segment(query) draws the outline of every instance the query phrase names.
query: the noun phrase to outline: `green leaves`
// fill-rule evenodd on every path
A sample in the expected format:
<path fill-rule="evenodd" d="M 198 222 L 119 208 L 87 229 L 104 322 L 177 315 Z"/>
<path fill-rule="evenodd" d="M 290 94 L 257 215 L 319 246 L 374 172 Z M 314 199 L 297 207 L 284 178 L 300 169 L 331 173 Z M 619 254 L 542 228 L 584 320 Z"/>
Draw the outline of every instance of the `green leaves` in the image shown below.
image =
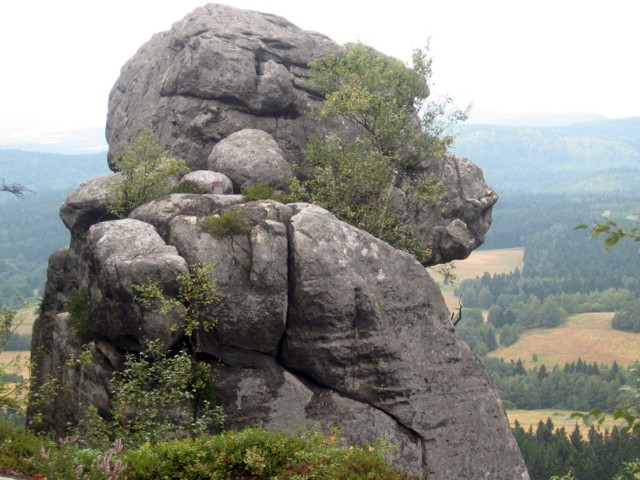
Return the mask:
<path fill-rule="evenodd" d="M 445 104 L 433 103 L 430 110 L 425 102 L 429 94 L 428 82 L 431 76 L 431 60 L 428 55 L 428 47 L 414 53 L 413 66 L 408 67 L 398 60 L 384 55 L 365 45 L 354 44 L 311 63 L 312 86 L 325 95 L 325 102 L 318 113 L 321 117 L 338 116 L 356 127 L 354 136 L 347 138 L 311 138 L 304 152 L 304 158 L 299 167 L 300 179 L 291 179 L 289 200 L 310 202 L 328 209 L 339 218 L 415 256 L 420 262 L 427 263 L 433 252 L 415 233 L 415 221 L 422 211 L 437 205 L 445 187 L 433 176 L 424 176 L 416 170 L 420 164 L 444 153 L 452 138 L 444 134 L 445 127 L 441 125 L 464 117 L 465 113 L 449 111 L 450 99 Z M 418 115 L 425 112 L 421 129 Z"/>
<path fill-rule="evenodd" d="M 640 241 L 640 234 L 638 234 L 638 227 L 627 228 L 610 219 L 610 212 L 606 211 L 601 214 L 605 221 L 599 222 L 596 221 L 590 226 L 584 224 L 578 225 L 573 228 L 577 230 L 586 229 L 591 229 L 591 238 L 596 238 L 602 235 L 606 235 L 603 244 L 604 248 L 610 248 L 618 244 L 621 239 L 625 238 L 629 238 L 636 242 Z M 626 219 L 638 224 L 638 217 L 634 215 L 630 215 L 626 217 Z"/>
<path fill-rule="evenodd" d="M 95 426 L 110 436 L 115 434 L 138 446 L 146 442 L 156 443 L 167 439 L 201 435 L 224 420 L 223 411 L 212 404 L 213 386 L 211 379 L 211 366 L 198 360 L 198 334 L 213 329 L 216 322 L 208 307 L 221 301 L 215 292 L 211 274 L 215 265 L 198 263 L 190 266 L 190 270 L 176 277 L 178 288 L 176 297 L 166 295 L 159 284 L 152 282 L 132 286 L 136 292 L 136 299 L 143 307 L 172 317 L 174 321 L 171 332 L 184 334 L 178 353 L 168 351 L 161 340 L 148 339 L 145 344 L 145 351 L 138 354 L 129 353 L 125 356 L 124 369 L 115 373 L 112 379 L 113 402 L 112 425 L 107 425 L 95 414 L 89 423 L 89 427 Z"/>
<path fill-rule="evenodd" d="M 17 382 L 10 382 L 8 378 L 3 377 L 4 371 L 6 367 L 13 367 L 19 369 L 20 365 L 19 357 L 6 364 L 0 364 L 0 416 L 11 410 L 19 410 L 21 406 L 19 399 L 26 385 L 24 381 L 20 378 L 16 378 Z M 19 310 L 20 306 L 24 307 L 25 304 L 16 299 L 11 306 L 5 305 L 0 306 L 0 353 L 2 353 L 10 338 L 24 319 Z"/>
<path fill-rule="evenodd" d="M 207 310 L 209 306 L 220 302 L 220 297 L 215 293 L 214 284 L 210 276 L 215 266 L 214 261 L 206 264 L 198 263 L 191 265 L 189 271 L 178 275 L 176 280 L 178 284 L 178 292 L 176 297 L 167 296 L 156 282 L 150 282 L 140 285 L 132 285 L 136 293 L 136 300 L 146 308 L 158 311 L 165 315 L 173 316 L 175 320 L 174 328 L 183 330 L 191 342 L 196 341 L 193 337 L 199 330 L 208 331 L 215 327 L 217 320 L 209 316 Z"/>
<path fill-rule="evenodd" d="M 587 425 L 592 425 L 601 426 L 608 416 L 616 420 L 624 420 L 622 428 L 627 432 L 632 432 L 637 435 L 640 434 L 640 391 L 637 387 L 630 385 L 623 385 L 619 390 L 628 394 L 629 402 L 613 410 L 602 410 L 598 408 L 594 408 L 587 413 L 575 412 L 571 414 L 571 418 L 581 419 Z"/>
<path fill-rule="evenodd" d="M 273 198 L 274 194 L 274 190 L 271 186 L 260 183 L 256 183 L 246 188 L 242 193 L 245 201 L 255 201 Z"/>
<path fill-rule="evenodd" d="M 235 209 L 229 209 L 221 215 L 214 215 L 206 217 L 202 223 L 203 228 L 209 232 L 213 237 L 221 238 L 236 235 L 245 235 L 251 232 L 251 227 L 247 222 L 243 211 Z"/>
<path fill-rule="evenodd" d="M 209 389 L 209 366 L 195 361 L 185 349 L 173 355 L 166 352 L 160 341 L 148 341 L 146 352 L 139 354 L 126 354 L 124 370 L 115 373 L 112 382 L 112 390 L 114 395 L 113 426 L 119 439 L 124 437 L 130 444 L 141 445 L 148 442 L 154 444 L 168 439 L 202 435 L 213 425 L 219 424 L 223 417 L 221 410 L 211 405 L 205 394 Z"/>
<path fill-rule="evenodd" d="M 122 218 L 139 206 L 150 201 L 170 193 L 172 185 L 170 179 L 174 176 L 188 171 L 185 161 L 166 154 L 149 125 L 124 151 L 114 162 L 118 171 L 122 173 L 122 181 L 113 183 L 111 187 L 116 201 L 108 207 L 110 213 Z"/>
<path fill-rule="evenodd" d="M 374 148 L 386 156 L 396 156 L 399 150 L 406 146 L 418 132 L 410 126 L 416 103 L 422 103 L 429 95 L 427 84 L 431 72 L 426 69 L 419 71 L 406 67 L 400 60 L 386 56 L 365 45 L 352 44 L 345 47 L 344 51 L 327 56 L 309 64 L 313 74 L 312 84 L 325 94 L 325 102 L 319 113 L 320 116 L 342 116 L 366 133 Z"/>

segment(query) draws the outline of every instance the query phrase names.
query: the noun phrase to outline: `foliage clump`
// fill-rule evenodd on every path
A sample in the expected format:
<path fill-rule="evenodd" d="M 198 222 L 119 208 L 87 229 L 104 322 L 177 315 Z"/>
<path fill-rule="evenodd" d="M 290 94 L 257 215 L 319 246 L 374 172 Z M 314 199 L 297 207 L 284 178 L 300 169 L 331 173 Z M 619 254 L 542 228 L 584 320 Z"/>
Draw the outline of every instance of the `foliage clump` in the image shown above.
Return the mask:
<path fill-rule="evenodd" d="M 199 436 L 213 429 L 219 428 L 224 419 L 222 409 L 213 404 L 214 388 L 211 379 L 211 367 L 207 363 L 198 361 L 186 347 L 176 353 L 166 352 L 160 341 L 147 341 L 144 353 L 126 355 L 123 370 L 114 373 L 110 388 L 113 395 L 113 405 L 106 421 L 100 416 L 95 408 L 90 408 L 85 422 L 90 432 L 89 443 L 103 447 L 115 438 L 124 439 L 130 446 L 139 446 L 146 443 L 155 444 L 173 438 L 183 438 Z"/>
<path fill-rule="evenodd" d="M 616 312 L 612 320 L 612 328 L 618 330 L 636 333 L 640 333 L 640 300 L 636 299 L 630 299 L 620 305 L 619 309 Z"/>
<path fill-rule="evenodd" d="M 252 201 L 263 200 L 273 198 L 274 194 L 274 190 L 271 186 L 261 183 L 257 183 L 247 187 L 243 192 L 243 196 L 246 201 Z"/>
<path fill-rule="evenodd" d="M 211 193 L 210 190 L 203 187 L 196 182 L 192 181 L 187 181 L 183 180 L 171 189 L 171 193 L 182 194 L 204 194 Z"/>
<path fill-rule="evenodd" d="M 238 210 L 230 209 L 221 214 L 205 217 L 202 223 L 204 229 L 208 231 L 213 236 L 219 238 L 242 234 L 247 234 L 251 232 L 251 227 L 246 220 L 244 212 Z"/>
<path fill-rule="evenodd" d="M 185 161 L 168 155 L 160 144 L 153 132 L 151 126 L 147 126 L 114 160 L 115 167 L 122 175 L 122 181 L 111 183 L 111 191 L 116 200 L 108 207 L 109 212 L 118 217 L 123 218 L 140 205 L 170 193 L 173 183 L 171 179 L 177 175 L 188 171 Z"/>
<path fill-rule="evenodd" d="M 626 217 L 626 220 L 634 222 L 636 226 L 629 228 L 620 224 L 614 220 L 610 219 L 610 212 L 606 211 L 601 215 L 604 221 L 594 221 L 590 228 L 588 225 L 583 224 L 576 226 L 575 229 L 591 229 L 591 238 L 596 238 L 603 234 L 605 237 L 602 245 L 606 248 L 610 248 L 616 245 L 622 238 L 628 238 L 636 242 L 640 242 L 639 228 L 637 225 L 639 221 L 637 215 L 630 215 Z"/>
<path fill-rule="evenodd" d="M 88 343 L 91 339 L 91 333 L 89 324 L 90 318 L 88 295 L 82 295 L 71 298 L 67 304 L 66 309 L 69 314 L 68 323 L 83 344 Z"/>
<path fill-rule="evenodd" d="M 399 60 L 385 56 L 366 46 L 358 44 L 310 63 L 313 87 L 324 95 L 325 101 L 318 114 L 322 117 L 340 117 L 356 127 L 352 138 L 343 137 L 311 138 L 305 149 L 298 176 L 290 182 L 290 200 L 310 202 L 328 209 L 338 217 L 414 255 L 420 262 L 428 262 L 432 250 L 415 233 L 415 221 L 422 211 L 436 206 L 445 187 L 434 175 L 418 175 L 420 166 L 443 154 L 452 139 L 440 124 L 444 117 L 453 122 L 466 118 L 466 112 L 448 112 L 449 101 L 438 104 L 425 102 L 430 93 L 427 83 L 431 76 L 431 62 L 426 51 L 415 51 L 412 67 L 407 67 Z"/>
<path fill-rule="evenodd" d="M 519 422 L 515 422 L 513 432 L 526 464 L 531 480 L 629 480 L 636 479 L 639 465 L 637 459 L 640 454 L 640 445 L 635 437 L 616 426 L 604 431 L 592 426 L 584 434 L 577 423 L 570 433 L 563 427 L 557 428 L 549 417 L 545 422 L 539 421 L 537 427 L 525 430 Z"/>
<path fill-rule="evenodd" d="M 198 335 L 215 327 L 217 320 L 210 314 L 209 307 L 220 301 L 210 276 L 215 265 L 198 263 L 191 266 L 189 271 L 177 276 L 178 289 L 176 297 L 167 296 L 156 282 L 134 285 L 137 300 L 145 307 L 173 317 L 174 322 L 170 329 L 172 333 L 182 334 L 183 344 L 176 352 L 168 351 L 160 340 L 147 340 L 144 353 L 125 355 L 124 369 L 114 373 L 112 380 L 113 409 L 110 413 L 112 425 L 101 422 L 97 412 L 93 409 L 93 423 L 103 430 L 95 432 L 97 438 L 126 438 L 129 443 L 139 445 L 148 442 L 155 443 L 170 438 L 180 438 L 201 435 L 213 428 L 219 427 L 225 418 L 222 410 L 213 404 L 215 389 L 211 379 L 212 367 L 198 358 L 200 351 Z"/>
<path fill-rule="evenodd" d="M 214 436 L 204 436 L 191 439 L 171 440 L 134 447 L 118 440 L 104 449 L 84 448 L 72 437 L 55 441 L 0 423 L 0 470 L 7 469 L 42 478 L 72 480 L 119 480 L 178 479 L 183 480 L 238 479 L 255 480 L 272 479 L 293 480 L 312 479 L 351 480 L 415 480 L 419 478 L 387 465 L 382 456 L 386 447 L 379 442 L 358 446 L 346 446 L 334 435 L 327 436 L 306 430 L 294 436 L 252 428 L 237 432 L 227 432 Z"/>
<path fill-rule="evenodd" d="M 199 335 L 214 328 L 217 320 L 209 307 L 219 302 L 211 275 L 214 265 L 197 263 L 176 278 L 177 290 L 172 296 L 167 295 L 158 283 L 152 282 L 133 286 L 137 300 L 143 308 L 166 315 L 170 321 L 167 334 L 172 339 L 171 346 L 158 339 L 144 338 L 143 351 L 125 353 L 122 368 L 114 372 L 108 387 L 111 399 L 111 408 L 98 410 L 95 405 L 77 405 L 84 414 L 72 432 L 77 431 L 78 442 L 84 446 L 104 449 L 116 439 L 124 440 L 129 446 L 160 442 L 170 438 L 192 437 L 219 429 L 224 419 L 222 408 L 215 405 L 214 366 L 200 358 Z M 33 387 L 30 393 L 31 427 L 41 427 L 44 410 L 50 407 L 61 385 L 54 373 L 51 378 Z M 66 359 L 66 367 L 81 369 L 91 364 L 96 345 L 92 342 L 84 344 L 82 354 Z M 78 297 L 70 303 L 69 310 L 80 316 L 82 324 L 87 324 L 89 315 L 86 297 Z M 34 359 L 34 368 L 39 364 L 37 353 Z"/>

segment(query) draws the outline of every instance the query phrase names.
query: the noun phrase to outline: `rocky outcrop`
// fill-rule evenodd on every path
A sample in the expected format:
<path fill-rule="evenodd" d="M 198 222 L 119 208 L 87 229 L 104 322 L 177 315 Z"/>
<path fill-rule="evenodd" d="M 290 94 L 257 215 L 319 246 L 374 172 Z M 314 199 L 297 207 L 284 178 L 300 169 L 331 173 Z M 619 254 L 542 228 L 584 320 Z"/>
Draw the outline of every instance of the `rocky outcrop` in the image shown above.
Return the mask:
<path fill-rule="evenodd" d="M 499 398 L 486 370 L 453 331 L 444 299 L 424 268 L 411 256 L 339 220 L 325 210 L 306 204 L 285 205 L 271 200 L 243 203 L 238 196 L 175 194 L 141 207 L 131 216 L 152 219 L 155 225 L 134 218 L 95 223 L 86 234 L 74 236 L 74 248 L 61 249 L 52 256 L 44 312 L 34 331 L 34 352 L 44 345 L 45 357 L 36 375 L 37 383 L 53 376 L 66 385 L 51 402 L 45 428 L 61 435 L 80 413 L 69 406 L 90 400 L 107 409 L 109 400 L 105 387 L 125 352 L 140 351 L 148 338 L 160 338 L 168 348 L 181 342 L 182 332 L 170 328 L 170 320 L 135 303 L 130 286 L 154 280 L 168 292 L 175 291 L 175 277 L 196 262 L 216 262 L 212 277 L 221 300 L 208 314 L 219 321 L 215 329 L 198 334 L 202 358 L 214 366 L 219 401 L 226 413 L 228 429 L 257 424 L 293 432 L 303 423 L 327 430 L 338 425 L 348 442 L 372 441 L 381 438 L 399 447 L 389 454 L 391 462 L 430 479 L 523 479 L 528 477 Z M 63 360 L 80 352 L 80 341 L 65 321 L 65 306 L 76 297 L 87 298 L 90 313 L 89 332 L 94 343 L 94 362 L 83 371 Z M 203 218 L 230 210 L 247 221 L 251 231 L 214 237 L 202 227 Z M 67 273 L 72 281 L 65 286 L 61 279 Z"/>
<path fill-rule="evenodd" d="M 128 143 L 145 125 L 152 124 L 162 143 L 175 155 L 187 159 L 193 169 L 206 169 L 206 162 L 214 145 L 238 130 L 255 129 L 267 132 L 275 138 L 289 161 L 293 161 L 305 144 L 308 132 L 319 128 L 315 119 L 307 114 L 321 99 L 309 91 L 307 62 L 339 47 L 324 35 L 303 31 L 281 17 L 255 12 L 239 10 L 222 5 L 210 4 L 198 9 L 173 26 L 170 31 L 157 34 L 124 66 L 110 96 L 107 129 L 107 139 L 111 147 Z"/>
<path fill-rule="evenodd" d="M 126 219 L 115 219 L 107 212 L 119 174 L 86 182 L 68 197 L 60 214 L 71 235 L 71 245 L 51 254 L 42 314 L 34 326 L 33 353 L 38 362 L 33 384 L 65 386 L 39 405 L 31 405 L 29 414 L 42 413 L 41 429 L 60 436 L 79 421 L 81 403 L 106 411 L 111 401 L 108 385 L 112 374 L 121 368 L 125 354 L 144 350 L 147 341 L 158 338 L 169 351 L 185 343 L 185 334 L 170 318 L 136 301 L 134 286 L 155 282 L 169 295 L 177 293 L 177 277 L 199 263 L 216 264 L 210 275 L 220 301 L 206 307 L 206 317 L 217 320 L 215 328 L 196 331 L 199 359 L 210 364 L 219 404 L 225 409 L 227 429 L 255 425 L 294 432 L 304 423 L 327 433 L 336 425 L 349 443 L 371 442 L 380 438 L 399 447 L 386 453 L 394 464 L 429 479 L 528 479 L 527 473 L 501 403 L 487 371 L 454 332 L 443 297 L 424 267 L 409 255 L 309 204 L 283 204 L 273 200 L 247 202 L 237 193 L 256 182 L 283 188 L 309 133 L 345 133 L 342 127 L 307 114 L 321 100 L 307 87 L 307 61 L 338 46 L 324 36 L 302 31 L 279 17 L 208 4 L 153 38 L 124 67 L 110 98 L 108 136 L 112 147 L 130 139 L 150 121 L 165 146 L 187 159 L 194 170 L 177 184 L 191 193 L 173 193 L 136 208 Z M 447 187 L 442 207 L 421 213 L 419 232 L 434 247 L 434 264 L 465 256 L 483 240 L 496 196 L 484 183 L 481 171 L 471 162 L 448 154 L 437 162 L 414 165 L 414 173 L 436 174 Z M 205 228 L 206 218 L 234 216 L 244 227 L 220 232 Z M 69 317 L 70 305 L 82 301 L 89 310 L 81 330 Z M 78 356 L 88 340 L 93 359 L 88 365 L 67 361 Z"/>
<path fill-rule="evenodd" d="M 324 35 L 302 30 L 281 17 L 214 4 L 210 4 L 196 10 L 165 32 L 157 34 L 124 66 L 110 96 L 107 129 L 111 165 L 114 169 L 112 155 L 150 124 L 163 145 L 174 155 L 185 159 L 193 170 L 214 170 L 229 176 L 237 194 L 256 179 L 281 190 L 300 158 L 309 136 L 352 135 L 354 126 L 339 119 L 320 118 L 311 113 L 321 105 L 322 97 L 310 87 L 308 61 L 341 48 Z M 466 257 L 481 244 L 491 221 L 490 212 L 498 197 L 485 184 L 481 171 L 469 161 L 448 155 L 439 161 L 412 165 L 411 177 L 434 173 L 448 185 L 445 208 L 433 208 L 421 216 L 418 232 L 433 249 L 434 254 L 429 264 L 436 264 Z"/>
<path fill-rule="evenodd" d="M 446 188 L 441 200 L 440 208 L 422 210 L 416 222 L 417 232 L 433 249 L 431 264 L 445 263 L 452 260 L 465 258 L 483 242 L 492 220 L 491 210 L 497 199 L 496 193 L 484 183 L 482 170 L 468 159 L 457 157 L 451 153 L 447 153 L 437 162 L 430 162 L 422 166 L 425 174 L 433 174 L 443 182 Z"/>

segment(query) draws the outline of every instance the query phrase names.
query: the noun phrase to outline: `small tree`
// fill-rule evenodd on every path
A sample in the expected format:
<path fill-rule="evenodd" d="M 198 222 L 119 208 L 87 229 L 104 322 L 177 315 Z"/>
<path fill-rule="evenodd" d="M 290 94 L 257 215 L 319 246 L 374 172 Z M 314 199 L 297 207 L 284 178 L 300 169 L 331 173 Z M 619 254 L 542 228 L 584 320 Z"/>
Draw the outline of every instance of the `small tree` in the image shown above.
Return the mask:
<path fill-rule="evenodd" d="M 115 198 L 115 202 L 109 206 L 109 211 L 119 217 L 124 217 L 135 208 L 154 199 L 170 193 L 172 185 L 171 179 L 175 176 L 188 171 L 185 161 L 168 155 L 160 144 L 153 132 L 151 126 L 147 126 L 114 161 L 115 167 L 122 175 L 122 181 L 113 183 L 111 188 Z"/>
<path fill-rule="evenodd" d="M 86 413 L 85 426 L 88 431 L 89 443 L 107 445 L 116 438 L 124 439 L 131 445 L 160 442 L 172 438 L 194 437 L 206 433 L 209 429 L 221 427 L 224 417 L 222 409 L 213 404 L 214 386 L 211 378 L 212 366 L 198 358 L 201 351 L 198 340 L 198 335 L 213 328 L 217 322 L 210 314 L 208 307 L 221 301 L 214 290 L 210 275 L 214 264 L 196 264 L 190 266 L 190 271 L 177 276 L 178 289 L 176 297 L 166 295 L 157 283 L 151 282 L 134 286 L 137 301 L 146 308 L 163 313 L 174 320 L 170 328 L 172 333 L 183 333 L 183 339 L 169 351 L 160 340 L 146 339 L 144 352 L 125 354 L 123 370 L 114 373 L 111 380 L 112 408 L 104 420 L 95 407 L 89 407 Z"/>
<path fill-rule="evenodd" d="M 422 262 L 428 261 L 432 250 L 414 233 L 415 221 L 421 211 L 437 204 L 445 187 L 432 175 L 426 176 L 419 174 L 419 165 L 443 153 L 453 138 L 443 135 L 442 117 L 447 109 L 446 104 L 430 104 L 426 102 L 429 92 L 427 83 L 431 76 L 431 62 L 427 49 L 415 52 L 412 67 L 407 67 L 399 60 L 385 56 L 369 47 L 358 44 L 310 63 L 313 87 L 324 94 L 325 101 L 318 113 L 321 117 L 341 117 L 355 128 L 352 137 L 310 138 L 300 166 L 300 180 L 292 179 L 290 186 L 291 200 L 311 202 L 328 209 L 339 218 L 415 255 Z M 453 121 L 465 118 L 465 112 L 458 111 L 446 116 Z M 422 113 L 422 129 L 419 117 L 416 113 Z"/>
<path fill-rule="evenodd" d="M 146 342 L 146 352 L 139 355 L 130 354 L 126 356 L 124 370 L 115 374 L 112 382 L 115 395 L 114 408 L 116 424 L 122 427 L 120 432 L 135 443 L 154 442 L 176 437 L 193 436 L 204 433 L 214 425 L 220 425 L 223 420 L 222 410 L 212 405 L 213 385 L 210 376 L 211 366 L 198 360 L 200 349 L 198 334 L 213 329 L 217 320 L 209 315 L 208 307 L 220 301 L 210 277 L 214 264 L 193 264 L 187 273 L 177 276 L 178 290 L 176 297 L 170 297 L 163 293 L 159 285 L 153 282 L 135 286 L 138 301 L 145 307 L 157 310 L 174 318 L 173 331 L 184 331 L 184 345 L 174 354 L 164 351 L 161 342 L 151 340 Z"/>

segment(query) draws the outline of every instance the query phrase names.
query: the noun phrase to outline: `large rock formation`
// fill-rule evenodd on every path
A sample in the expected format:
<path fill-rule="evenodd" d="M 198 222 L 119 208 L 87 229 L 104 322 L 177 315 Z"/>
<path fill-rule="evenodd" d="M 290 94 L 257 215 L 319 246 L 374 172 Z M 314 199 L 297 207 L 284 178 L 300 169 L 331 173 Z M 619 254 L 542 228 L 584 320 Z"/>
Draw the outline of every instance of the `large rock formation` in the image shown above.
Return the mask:
<path fill-rule="evenodd" d="M 310 135 L 349 134 L 350 124 L 336 119 L 321 119 L 311 114 L 320 104 L 322 97 L 310 88 L 308 62 L 340 47 L 326 36 L 301 30 L 283 18 L 256 12 L 239 10 L 221 5 L 211 4 L 196 10 L 166 32 L 155 34 L 124 67 L 110 95 L 107 128 L 111 165 L 113 169 L 113 155 L 150 123 L 163 145 L 175 155 L 186 159 L 193 170 L 214 168 L 232 179 L 237 178 L 236 193 L 252 180 L 251 171 L 260 170 L 259 163 L 268 164 L 271 172 L 260 179 L 281 188 L 289 170 L 278 157 L 294 167 Z M 448 185 L 446 208 L 424 212 L 418 232 L 433 249 L 432 265 L 466 257 L 483 242 L 491 221 L 491 208 L 498 198 L 484 183 L 481 171 L 468 161 L 448 155 L 439 162 L 417 163 L 412 166 L 411 176 L 435 174 Z M 257 140 L 264 154 L 257 155 L 258 145 L 248 146 L 245 140 L 257 131 L 266 132 Z M 221 154 L 232 157 L 223 161 Z"/>
<path fill-rule="evenodd" d="M 34 377 L 35 385 L 59 384 L 65 386 L 39 406 L 43 429 L 62 436 L 81 414 L 78 406 L 92 404 L 103 410 L 110 408 L 109 378 L 122 364 L 124 353 L 141 351 L 148 339 L 160 339 L 168 350 L 181 343 L 184 332 L 171 326 L 168 318 L 136 302 L 132 285 L 155 281 L 168 293 L 176 292 L 176 277 L 198 262 L 216 262 L 211 276 L 221 300 L 207 311 L 218 322 L 214 330 L 198 332 L 199 356 L 214 369 L 219 401 L 227 416 L 227 429 L 256 425 L 293 432 L 304 423 L 326 431 L 338 425 L 348 442 L 371 442 L 381 437 L 399 448 L 388 453 L 390 461 L 427 479 L 525 479 L 529 478 L 489 374 L 453 330 L 443 297 L 423 266 L 411 256 L 339 220 L 321 208 L 304 204 L 284 204 L 271 200 L 248 202 L 228 192 L 254 177 L 278 185 L 298 155 L 308 129 L 334 128 L 304 114 L 319 100 L 304 87 L 307 60 L 337 46 L 324 36 L 302 31 L 278 17 L 209 4 L 174 25 L 170 32 L 156 35 L 125 67 L 111 97 L 108 134 L 112 146 L 133 136 L 139 128 L 151 121 L 167 147 L 188 158 L 193 168 L 206 171 L 188 177 L 198 185 L 218 181 L 223 194 L 173 194 L 142 205 L 124 219 L 111 218 L 106 207 L 113 198 L 109 185 L 118 181 L 118 175 L 91 180 L 72 193 L 61 208 L 61 217 L 72 235 L 71 245 L 51 255 L 42 314 L 34 325 L 33 354 L 39 365 Z M 468 255 L 487 231 L 495 195 L 485 186 L 480 170 L 470 162 L 450 155 L 424 169 L 437 173 L 447 186 L 443 210 L 424 214 L 420 230 L 431 241 L 439 261 Z M 202 225 L 205 218 L 230 212 L 246 221 L 250 228 L 215 236 Z M 79 298 L 87 304 L 90 315 L 81 332 L 69 322 L 68 305 Z M 93 359 L 88 366 L 67 361 L 90 339 Z"/>

